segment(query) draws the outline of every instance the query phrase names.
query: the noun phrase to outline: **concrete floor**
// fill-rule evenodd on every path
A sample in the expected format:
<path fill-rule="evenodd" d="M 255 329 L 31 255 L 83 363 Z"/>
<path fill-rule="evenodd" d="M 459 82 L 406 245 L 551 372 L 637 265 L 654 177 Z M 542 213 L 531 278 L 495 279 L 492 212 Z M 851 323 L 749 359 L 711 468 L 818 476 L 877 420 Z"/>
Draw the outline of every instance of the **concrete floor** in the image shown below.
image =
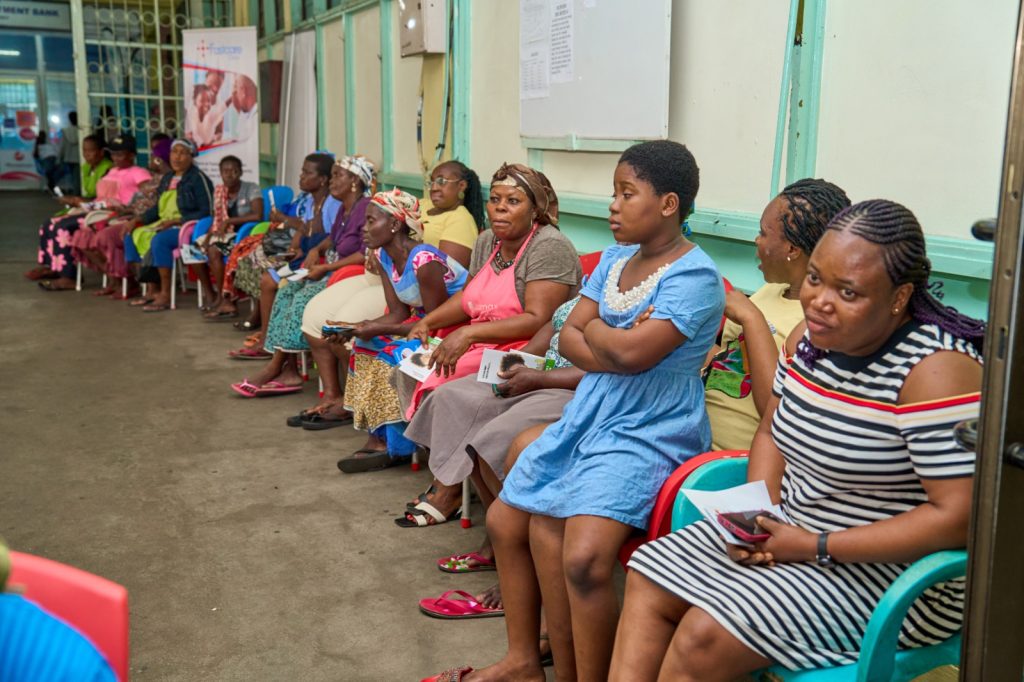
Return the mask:
<path fill-rule="evenodd" d="M 455 524 L 425 529 L 400 529 L 391 521 L 429 481 L 429 474 L 404 468 L 347 477 L 337 472 L 335 460 L 359 446 L 363 439 L 349 428 L 318 433 L 286 428 L 284 418 L 315 402 L 315 382 L 302 395 L 256 400 L 236 398 L 227 386 L 255 369 L 251 364 L 229 360 L 225 353 L 243 340 L 230 324 L 202 323 L 189 294 L 176 312 L 148 315 L 91 294 L 100 286 L 96 274 L 88 275 L 84 292 L 45 293 L 20 276 L 35 260 L 38 224 L 56 208 L 40 193 L 0 193 L 0 416 L 0 533 L 12 548 L 71 564 L 126 585 L 131 598 L 132 677 L 150 680 L 416 680 L 456 664 L 485 664 L 498 658 L 505 648 L 504 619 L 451 622 L 426 618 L 418 613 L 417 600 L 449 589 L 482 590 L 494 579 L 494 573 L 452 577 L 435 569 L 434 560 L 449 553 L 476 549 L 482 538 L 482 513 L 474 506 L 474 528 L 465 531 Z"/>

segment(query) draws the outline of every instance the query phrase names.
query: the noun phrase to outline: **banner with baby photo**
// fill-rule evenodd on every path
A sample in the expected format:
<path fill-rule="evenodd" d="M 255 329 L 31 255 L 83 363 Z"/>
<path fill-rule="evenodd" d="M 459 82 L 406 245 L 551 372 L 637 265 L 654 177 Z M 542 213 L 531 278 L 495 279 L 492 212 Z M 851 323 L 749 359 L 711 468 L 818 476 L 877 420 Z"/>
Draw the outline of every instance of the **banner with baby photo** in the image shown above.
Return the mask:
<path fill-rule="evenodd" d="M 243 180 L 259 183 L 259 152 L 258 69 L 257 36 L 255 27 L 183 30 L 183 62 L 184 134 L 195 143 L 199 151 L 197 164 L 216 184 L 220 184 L 219 161 L 228 155 L 240 158 L 243 168 Z"/>

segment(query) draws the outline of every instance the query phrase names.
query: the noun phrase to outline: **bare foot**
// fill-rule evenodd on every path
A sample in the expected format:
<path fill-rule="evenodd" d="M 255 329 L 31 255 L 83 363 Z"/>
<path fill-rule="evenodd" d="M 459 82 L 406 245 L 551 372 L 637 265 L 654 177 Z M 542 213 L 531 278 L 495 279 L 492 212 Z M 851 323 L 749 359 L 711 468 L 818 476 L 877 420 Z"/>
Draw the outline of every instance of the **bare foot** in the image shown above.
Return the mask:
<path fill-rule="evenodd" d="M 476 600 L 485 607 L 495 609 L 503 609 L 500 586 L 499 584 L 495 584 L 480 594 L 475 596 Z"/>
<path fill-rule="evenodd" d="M 470 682 L 545 682 L 546 678 L 544 671 L 538 661 L 528 662 L 511 660 L 506 657 L 494 665 L 474 671 L 463 679 Z"/>

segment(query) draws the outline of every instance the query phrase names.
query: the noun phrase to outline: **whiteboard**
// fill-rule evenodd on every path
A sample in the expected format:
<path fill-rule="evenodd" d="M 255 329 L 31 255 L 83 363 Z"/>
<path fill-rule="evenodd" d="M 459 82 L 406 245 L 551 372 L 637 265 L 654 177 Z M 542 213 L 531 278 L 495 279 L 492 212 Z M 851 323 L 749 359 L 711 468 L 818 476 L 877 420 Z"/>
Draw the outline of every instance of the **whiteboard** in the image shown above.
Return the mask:
<path fill-rule="evenodd" d="M 624 140 L 663 139 L 668 136 L 670 47 L 671 43 L 671 0 L 520 0 L 520 132 L 523 137 L 620 139 Z M 567 28 L 572 55 L 567 68 Z M 566 22 L 566 11 L 571 12 L 571 22 Z"/>

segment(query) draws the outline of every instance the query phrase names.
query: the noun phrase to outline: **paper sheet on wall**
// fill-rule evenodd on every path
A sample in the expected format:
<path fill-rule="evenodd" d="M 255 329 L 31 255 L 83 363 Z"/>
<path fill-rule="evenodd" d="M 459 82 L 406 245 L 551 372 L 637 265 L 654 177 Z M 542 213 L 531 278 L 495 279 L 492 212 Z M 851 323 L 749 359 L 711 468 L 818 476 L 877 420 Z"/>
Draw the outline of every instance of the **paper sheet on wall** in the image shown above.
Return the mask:
<path fill-rule="evenodd" d="M 572 0 L 554 0 L 551 13 L 550 46 L 550 81 L 555 83 L 572 82 L 574 75 L 574 63 L 573 4 Z"/>
<path fill-rule="evenodd" d="M 550 68 L 550 0 L 521 0 L 520 5 L 520 100 L 543 98 L 549 96 Z"/>

